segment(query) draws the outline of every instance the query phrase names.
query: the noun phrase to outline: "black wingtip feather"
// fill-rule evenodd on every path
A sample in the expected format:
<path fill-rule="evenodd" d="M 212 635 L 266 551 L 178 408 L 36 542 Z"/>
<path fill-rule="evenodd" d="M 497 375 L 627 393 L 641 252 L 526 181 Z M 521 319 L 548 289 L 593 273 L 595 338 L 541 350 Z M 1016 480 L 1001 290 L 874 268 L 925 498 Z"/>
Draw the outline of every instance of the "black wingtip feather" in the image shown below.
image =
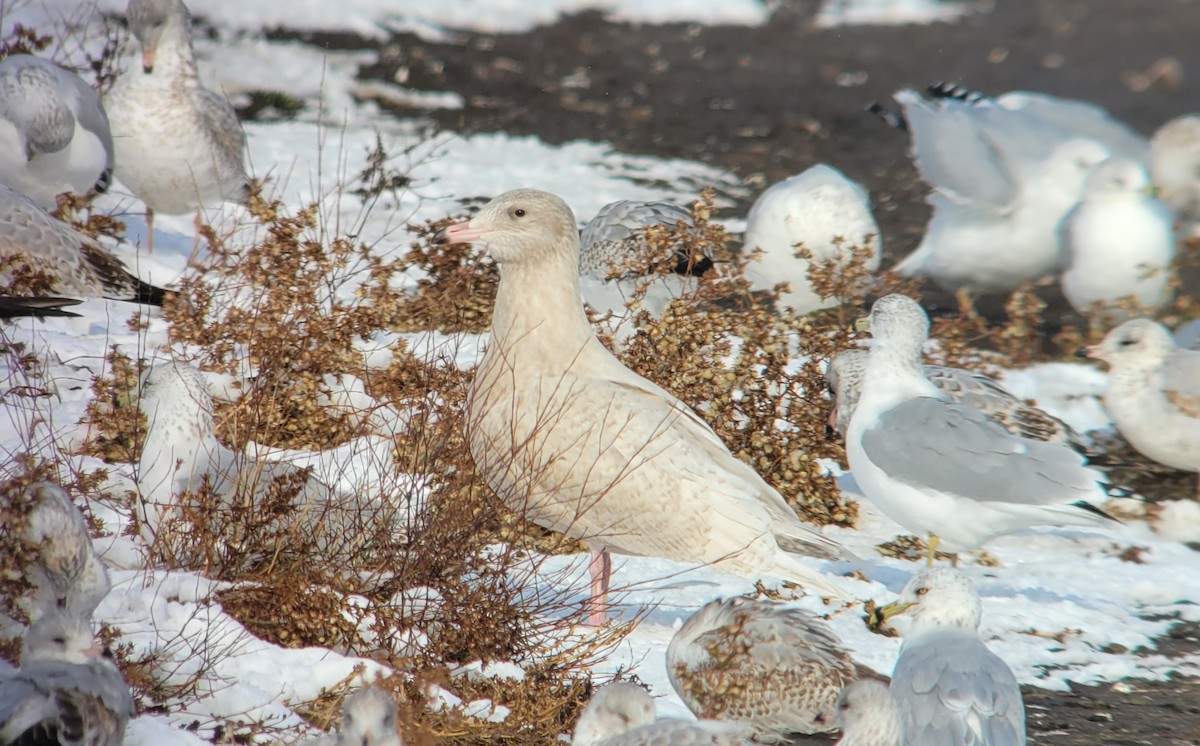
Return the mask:
<path fill-rule="evenodd" d="M 943 81 L 927 86 L 927 92 L 934 98 L 956 100 L 968 103 L 975 103 L 988 99 L 986 95 L 979 91 L 970 89 L 955 83 Z"/>
<path fill-rule="evenodd" d="M 1112 521 L 1119 523 L 1119 520 L 1114 517 L 1103 510 L 1091 504 L 1084 501 L 1076 501 L 1071 505 Z"/>
<path fill-rule="evenodd" d="M 877 116 L 886 124 L 890 127 L 904 131 L 908 131 L 908 126 L 904 117 L 876 102 L 874 102 L 866 107 L 866 111 Z"/>
<path fill-rule="evenodd" d="M 0 319 L 10 319 L 24 317 L 44 318 L 49 317 L 79 317 L 79 314 L 64 310 L 66 306 L 78 305 L 81 301 L 75 299 L 54 297 L 6 296 L 0 296 Z"/>

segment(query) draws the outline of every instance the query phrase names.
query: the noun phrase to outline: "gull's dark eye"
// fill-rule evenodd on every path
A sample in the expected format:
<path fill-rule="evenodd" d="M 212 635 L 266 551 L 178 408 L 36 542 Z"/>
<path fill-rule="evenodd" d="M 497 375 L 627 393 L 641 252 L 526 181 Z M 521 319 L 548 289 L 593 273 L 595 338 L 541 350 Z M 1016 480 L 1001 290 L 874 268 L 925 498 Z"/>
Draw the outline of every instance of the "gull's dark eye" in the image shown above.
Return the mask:
<path fill-rule="evenodd" d="M 1122 347 L 1127 347 L 1133 345 L 1135 342 L 1135 340 L 1128 338 L 1123 338 L 1119 340 L 1118 345 Z"/>
<path fill-rule="evenodd" d="M 839 709 L 843 710 L 847 710 L 851 708 L 849 702 L 843 702 L 839 704 Z"/>
<path fill-rule="evenodd" d="M 916 596 L 923 596 L 927 594 L 930 589 L 926 587 L 916 589 Z"/>
<path fill-rule="evenodd" d="M 105 658 L 109 660 L 114 660 L 114 655 L 111 649 L 107 646 L 103 648 L 101 655 Z"/>
<path fill-rule="evenodd" d="M 52 640 L 55 644 L 64 645 L 66 644 L 66 638 L 63 636 L 55 636 Z"/>
<path fill-rule="evenodd" d="M 514 212 L 515 217 L 523 217 L 526 215 L 526 211 L 521 208 L 517 208 Z"/>

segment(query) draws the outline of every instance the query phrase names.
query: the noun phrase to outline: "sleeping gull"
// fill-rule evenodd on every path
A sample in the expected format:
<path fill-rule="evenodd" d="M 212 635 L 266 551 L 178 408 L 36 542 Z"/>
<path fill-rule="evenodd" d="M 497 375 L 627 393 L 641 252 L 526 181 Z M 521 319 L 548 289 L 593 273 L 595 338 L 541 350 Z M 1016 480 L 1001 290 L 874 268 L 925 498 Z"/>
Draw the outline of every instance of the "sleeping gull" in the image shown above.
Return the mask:
<path fill-rule="evenodd" d="M 221 95 L 200 85 L 193 50 L 190 12 L 181 0 L 130 0 L 126 14 L 130 30 L 142 46 L 140 61 L 122 74 L 105 97 L 116 145 L 116 176 L 147 205 L 147 249 L 153 251 L 153 213 L 183 214 L 195 211 L 199 228 L 201 206 L 221 201 L 245 202 L 249 195 L 248 177 L 244 168 L 245 134 L 230 103 Z"/>
<path fill-rule="evenodd" d="M 982 374 L 948 366 L 924 365 L 922 369 L 925 376 L 949 400 L 979 411 L 998 422 L 1015 435 L 1036 440 L 1068 444 L 1077 451 L 1091 455 L 1087 442 L 1066 423 L 1010 393 L 1001 384 Z M 829 424 L 838 435 L 845 435 L 860 398 L 862 382 L 869 356 L 869 349 L 853 348 L 840 352 L 830 359 L 826 376 L 833 402 Z"/>
<path fill-rule="evenodd" d="M 1143 455 L 1171 467 L 1188 471 L 1200 471 L 1200 351 L 1179 349 L 1169 331 L 1159 323 L 1146 319 L 1137 319 L 1126 322 L 1109 332 L 1100 345 L 1086 349 L 1088 356 L 1107 362 L 1110 368 L 1109 386 L 1104 396 L 1105 408 L 1119 432 Z"/>
<path fill-rule="evenodd" d="M 648 692 L 640 686 L 625 682 L 613 682 L 597 690 L 578 720 L 572 742 L 573 746 L 740 746 L 745 742 L 746 730 L 741 725 L 710 720 L 692 721 L 669 719 L 656 720 L 656 707 Z"/>
<path fill-rule="evenodd" d="M 120 746 L 127 723 L 134 710 L 129 689 L 113 661 L 111 652 L 95 644 L 86 615 L 64 610 L 52 610 L 33 623 L 25 637 L 20 671 L 0 676 L 0 744 L 87 744 L 91 746 Z"/>
<path fill-rule="evenodd" d="M 703 419 L 668 392 L 625 367 L 598 341 L 581 306 L 578 281 L 578 235 L 570 208 L 559 198 L 538 190 L 518 189 L 498 196 L 466 222 L 447 227 L 439 241 L 482 243 L 501 268 L 489 345 L 476 373 L 467 401 L 467 433 L 472 456 L 489 485 L 510 508 L 535 523 L 585 541 L 593 552 L 590 621 L 602 623 L 610 569 L 609 552 L 715 564 L 726 571 L 750 577 L 769 575 L 797 582 L 830 595 L 845 596 L 839 586 L 802 562 L 797 555 L 837 558 L 845 553 L 841 546 L 802 523 L 780 494 L 746 464 L 736 458 Z"/>
<path fill-rule="evenodd" d="M 63 296 L 78 298 L 103 298 L 156 305 L 163 304 L 165 291 L 143 281 L 128 271 L 122 263 L 98 242 L 51 216 L 22 194 L 0 184 L 0 287 L 11 293 L 19 285 L 21 294 Z"/>
<path fill-rule="evenodd" d="M 712 256 L 689 257 L 683 234 L 694 227 L 691 213 L 681 206 L 664 202 L 617 201 L 604 206 L 582 231 L 579 266 L 581 292 L 585 301 L 592 309 L 611 318 L 618 339 L 627 337 L 635 331 L 628 321 L 630 314 L 629 304 L 634 301 L 653 316 L 660 319 L 669 302 L 695 292 L 698 277 L 712 267 Z M 664 231 L 670 253 L 666 256 L 654 256 L 646 230 L 656 227 Z"/>
<path fill-rule="evenodd" d="M 58 193 L 72 192 L 82 195 L 93 189 L 102 192 L 108 188 L 113 170 L 113 139 L 100 96 L 77 75 L 50 61 L 25 54 L 10 55 L 0 62 L 0 181 L 28 196 L 38 206 L 48 210 L 56 209 Z"/>
<path fill-rule="evenodd" d="M 36 589 L 35 606 L 38 614 L 60 607 L 89 617 L 111 589 L 107 568 L 95 551 L 82 513 L 62 488 L 50 482 L 37 482 L 26 488 L 25 494 L 32 504 L 23 536 L 25 543 L 37 548 L 37 559 L 27 571 Z"/>
<path fill-rule="evenodd" d="M 989 746 L 1023 746 L 1025 742 L 1025 712 L 1019 685 L 1007 664 L 988 649 L 977 633 L 983 613 L 979 595 L 968 577 L 953 568 L 928 569 L 909 580 L 897 601 L 876 609 L 877 621 L 908 612 L 913 622 L 905 635 L 889 688 L 900 710 L 906 744 L 977 744 Z"/>
<path fill-rule="evenodd" d="M 810 263 L 834 260 L 841 266 L 850 259 L 853 247 L 870 250 L 864 269 L 873 272 L 878 268 L 881 256 L 880 232 L 871 212 L 868 192 L 835 168 L 819 164 L 768 188 L 756 201 L 748 214 L 743 250 L 748 258 L 744 274 L 754 289 L 770 291 L 781 283 L 788 283 L 788 289 L 781 293 L 779 304 L 800 315 L 838 305 L 842 299 L 820 297 L 812 286 L 809 276 Z M 812 259 L 799 258 L 796 252 L 801 246 L 812 254 Z"/>
<path fill-rule="evenodd" d="M 398 718 L 396 704 L 392 696 L 377 687 L 368 686 L 360 689 L 347 697 L 344 702 L 340 729 L 337 735 L 325 736 L 305 742 L 305 746 L 403 746 L 403 741 L 397 732 Z"/>
<path fill-rule="evenodd" d="M 904 107 L 912 137 L 914 159 L 923 179 L 934 189 L 928 199 L 934 211 L 919 248 L 895 266 L 896 271 L 906 276 L 927 277 L 949 291 L 1007 292 L 1024 283 L 1055 272 L 1061 258 L 1058 231 L 1060 221 L 1079 200 L 1090 168 L 1109 157 L 1109 149 L 1096 140 L 1073 136 L 1020 111 L 1010 110 L 989 101 L 927 100 L 910 90 L 901 90 L 894 97 Z"/>
<path fill-rule="evenodd" d="M 1194 222 L 1200 221 L 1200 116 L 1190 115 L 1176 118 L 1163 125 L 1154 135 L 1151 142 L 1152 154 L 1149 166 L 1154 184 L 1161 190 L 1161 199 L 1185 219 Z"/>
<path fill-rule="evenodd" d="M 909 531 L 930 537 L 930 560 L 939 545 L 952 552 L 976 548 L 996 536 L 1039 525 L 1099 525 L 1113 520 L 1088 503 L 1106 499 L 1099 472 L 1086 466 L 1085 459 L 1068 445 L 1034 440 L 1011 433 L 977 409 L 952 401 L 923 375 L 920 352 L 929 332 L 929 318 L 916 302 L 905 296 L 893 294 L 877 300 L 869 317 L 873 340 L 860 398 L 847 430 L 846 447 L 850 468 L 864 495 L 879 509 Z"/>
<path fill-rule="evenodd" d="M 667 648 L 667 671 L 673 687 L 690 710 L 698 716 L 746 724 L 760 744 L 788 742 L 793 735 L 830 732 L 835 727 L 818 716 L 834 704 L 840 690 L 848 683 L 871 672 L 855 663 L 826 624 L 809 612 L 771 602 L 738 597 L 714 600 L 692 615 L 676 633 Z"/>
<path fill-rule="evenodd" d="M 834 725 L 843 733 L 836 746 L 900 746 L 904 745 L 902 721 L 896 702 L 890 691 L 887 683 L 876 678 L 864 678 L 848 685 L 841 691 L 833 708 L 823 713 L 823 721 Z"/>
<path fill-rule="evenodd" d="M 205 376 L 194 367 L 176 360 L 157 361 L 143 373 L 138 404 L 147 419 L 147 431 L 137 470 L 143 537 L 152 542 L 165 520 L 180 512 L 179 497 L 186 494 L 194 496 L 201 491 L 216 497 L 222 507 L 262 506 L 266 500 L 288 500 L 293 508 L 281 511 L 276 504 L 262 508 L 271 512 L 257 517 L 275 516 L 264 529 L 273 534 L 290 533 L 311 544 L 312 551 L 331 557 L 349 557 L 375 540 L 375 531 L 399 532 L 404 513 L 382 502 L 377 503 L 375 489 L 336 490 L 317 479 L 310 469 L 286 462 L 258 459 L 231 451 L 216 439 L 212 399 Z M 214 516 L 214 521 L 228 521 L 227 517 Z M 351 465 L 347 464 L 347 475 L 353 476 Z M 214 531 L 226 530 L 214 524 Z"/>
<path fill-rule="evenodd" d="M 1061 283 L 1064 296 L 1078 312 L 1090 317 L 1097 314 L 1108 323 L 1125 320 L 1130 310 L 1118 307 L 1122 299 L 1136 303 L 1136 310 L 1151 312 L 1164 306 L 1171 298 L 1171 267 L 1176 251 L 1173 211 L 1153 196 L 1148 171 L 1136 161 L 1114 158 L 1097 165 L 1088 179 L 1082 201 L 1067 215 L 1062 224 L 1063 272 Z"/>

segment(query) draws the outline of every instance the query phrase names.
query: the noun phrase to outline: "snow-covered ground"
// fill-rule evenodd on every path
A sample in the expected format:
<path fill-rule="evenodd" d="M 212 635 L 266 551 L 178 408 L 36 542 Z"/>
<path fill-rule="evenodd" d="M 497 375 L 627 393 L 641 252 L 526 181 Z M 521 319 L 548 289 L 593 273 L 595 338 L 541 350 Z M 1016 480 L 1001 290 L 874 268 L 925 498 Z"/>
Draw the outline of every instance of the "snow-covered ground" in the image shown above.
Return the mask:
<path fill-rule="evenodd" d="M 427 135 L 418 123 L 387 118 L 374 105 L 355 103 L 353 74 L 362 56 L 325 52 L 293 42 L 267 42 L 260 33 L 271 28 L 344 30 L 375 37 L 401 27 L 439 35 L 461 28 L 513 31 L 552 21 L 562 13 L 596 6 L 618 18 L 642 22 L 685 21 L 762 24 L 769 16 L 758 0 L 663 1 L 623 0 L 449 0 L 426 2 L 291 0 L 192 0 L 191 9 L 219 32 L 197 42 L 203 75 L 233 97 L 250 90 L 280 90 L 307 103 L 297 120 L 247 124 L 251 164 L 292 207 L 320 199 L 328 217 L 387 257 L 408 248 L 404 223 L 462 213 L 462 202 L 519 186 L 539 187 L 563 195 L 583 220 L 614 199 L 691 199 L 706 185 L 728 194 L 742 188 L 734 176 L 700 163 L 619 154 L 605 143 L 577 142 L 552 147 L 532 137 Z M 983 635 L 1023 681 L 1052 689 L 1134 676 L 1159 680 L 1173 671 L 1200 673 L 1200 658 L 1172 662 L 1153 652 L 1153 643 L 1177 618 L 1200 621 L 1200 554 L 1180 542 L 1200 540 L 1200 509 L 1188 504 L 1168 507 L 1169 537 L 1140 520 L 1111 531 L 1037 530 L 996 540 L 987 547 L 997 566 L 966 565 L 984 597 Z M 213 662 L 213 677 L 183 709 L 140 717 L 130 728 L 127 744 L 202 744 L 205 726 L 217 719 L 243 717 L 301 731 L 299 718 L 288 704 L 312 699 L 362 666 L 368 679 L 381 665 L 322 649 L 285 649 L 257 640 L 210 599 L 219 584 L 191 573 L 146 571 L 135 539 L 121 535 L 127 518 L 99 502 L 93 509 L 112 535 L 98 544 L 115 572 L 115 588 L 96 613 L 138 651 L 158 650 L 177 666 L 171 675 L 185 681 L 203 660 Z M 4 398 L 0 413 L 0 447 L 6 456 L 28 448 L 30 431 L 69 442 L 91 396 L 90 377 L 103 371 L 106 351 L 115 344 L 134 356 L 147 356 L 166 343 L 166 324 L 152 313 L 144 330 L 128 330 L 129 305 L 90 300 L 76 309 L 83 318 L 16 322 L 5 333 L 45 359 L 53 396 L 36 400 L 37 417 L 26 400 Z M 595 671 L 599 679 L 631 666 L 652 688 L 665 715 L 687 714 L 666 679 L 664 648 L 681 620 L 711 598 L 752 591 L 750 581 L 656 559 L 618 559 L 614 581 L 625 614 L 653 606 L 647 617 Z M 160 217 L 152 257 L 136 250 L 146 237 L 141 204 L 119 186 L 97 203 L 99 209 L 124 215 L 130 238 L 114 250 L 143 277 L 167 286 L 183 275 L 192 244 L 192 217 Z M 1009 373 L 1006 383 L 1085 430 L 1105 423 L 1097 398 L 1105 376 L 1089 366 L 1065 364 Z M 865 503 L 856 529 L 827 529 L 866 560 L 861 568 L 874 582 L 848 581 L 861 597 L 890 601 L 918 565 L 879 557 L 871 547 L 902 532 Z M 362 168 L 378 136 L 412 185 L 394 201 L 364 211 L 361 199 L 343 189 Z M 826 608 L 810 597 L 796 603 L 831 615 L 830 623 L 858 660 L 885 673 L 891 670 L 900 641 L 868 633 L 857 609 Z M 822 22 L 945 19 L 953 12 L 928 0 L 887 3 L 829 1 Z M 2 23 L 23 21 L 45 30 L 95 21 L 73 0 L 46 0 L 10 9 Z M 583 557 L 555 557 L 540 566 L 547 583 L 585 588 Z M 470 365 L 479 353 L 478 338 L 456 343 L 459 365 Z M 220 226 L 240 220 L 240 208 L 228 207 L 209 216 Z M 117 467 L 113 485 L 129 485 L 130 469 Z M 445 344 L 439 334 L 417 335 L 420 344 Z M 74 457 L 81 469 L 101 468 L 97 459 Z M 123 2 L 102 0 L 100 11 L 118 13 Z M 433 103 L 453 107 L 455 94 L 449 92 Z M 1135 560 L 1124 550 L 1132 544 L 1144 548 Z M 200 735 L 181 729 L 198 720 Z M 47 437 L 34 437 L 38 448 L 49 448 Z M 823 563 L 830 573 L 851 567 Z"/>

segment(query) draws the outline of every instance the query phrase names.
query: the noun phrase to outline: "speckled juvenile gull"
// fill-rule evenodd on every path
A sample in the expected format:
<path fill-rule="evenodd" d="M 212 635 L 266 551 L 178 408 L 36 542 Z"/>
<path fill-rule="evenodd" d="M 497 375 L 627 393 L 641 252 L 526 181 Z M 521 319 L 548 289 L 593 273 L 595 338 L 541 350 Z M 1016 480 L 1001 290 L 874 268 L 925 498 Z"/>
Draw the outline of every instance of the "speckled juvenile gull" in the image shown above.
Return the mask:
<path fill-rule="evenodd" d="M 69 225 L 52 217 L 22 194 L 0 184 L 0 290 L 22 294 L 64 296 L 78 298 L 102 298 L 161 305 L 165 291 L 143 281 L 128 271 L 124 265 L 97 241 L 75 230 Z"/>
<path fill-rule="evenodd" d="M 1066 423 L 1010 393 L 999 383 L 983 374 L 947 366 L 923 365 L 923 375 L 949 400 L 979 411 L 1002 425 L 1012 434 L 1035 440 L 1067 444 L 1078 451 L 1091 456 L 1089 444 Z M 861 394 L 862 379 L 868 363 L 869 349 L 853 348 L 838 353 L 829 361 L 826 377 L 834 404 L 829 423 L 839 435 L 845 435 Z"/>
<path fill-rule="evenodd" d="M 1164 306 L 1171 298 L 1172 263 L 1176 252 L 1173 211 L 1153 196 L 1149 174 L 1141 164 L 1133 160 L 1113 158 L 1098 165 L 1089 176 L 1082 201 L 1067 216 L 1062 223 L 1063 271 L 1061 282 L 1063 294 L 1077 311 L 1089 317 L 1095 316 L 1109 323 L 1127 319 L 1131 311 L 1118 306 L 1121 300 L 1136 302 L 1138 311 L 1151 312 Z"/>
<path fill-rule="evenodd" d="M 190 12 L 181 0 L 130 0 L 126 14 L 131 33 L 138 39 L 141 49 L 140 61 L 123 72 L 105 98 L 116 146 L 116 176 L 147 205 L 147 247 L 153 249 L 153 213 L 183 214 L 220 201 L 244 202 L 250 193 L 244 163 L 246 136 L 230 103 L 220 94 L 203 87 L 198 79 L 192 43 Z"/>
<path fill-rule="evenodd" d="M 627 368 L 598 341 L 580 303 L 578 280 L 578 235 L 570 208 L 553 194 L 522 188 L 496 197 L 470 220 L 446 228 L 442 242 L 479 242 L 500 265 L 500 278 L 489 343 L 470 390 L 467 405 L 467 434 L 473 458 L 492 489 L 510 508 L 538 524 L 584 541 L 593 552 L 592 622 L 605 618 L 599 605 L 607 594 L 608 552 L 714 564 L 724 570 L 749 577 L 767 575 L 792 580 L 826 594 L 845 595 L 838 585 L 801 561 L 797 554 L 831 558 L 844 555 L 843 547 L 802 523 L 784 499 L 749 466 L 735 457 L 702 418 L 668 392 Z"/>
<path fill-rule="evenodd" d="M 37 206 L 50 210 L 56 207 L 58 194 L 66 192 L 85 194 L 94 188 L 102 192 L 106 190 L 112 177 L 114 148 L 108 120 L 99 95 L 78 76 L 49 61 L 25 54 L 15 54 L 0 60 L 0 181 L 28 196 Z"/>
<path fill-rule="evenodd" d="M 617 201 L 604 206 L 582 231 L 579 266 L 581 294 L 588 305 L 597 312 L 610 318 L 612 329 L 619 339 L 633 334 L 629 304 L 637 301 L 637 306 L 659 319 L 670 301 L 695 293 L 698 277 L 712 267 L 712 257 L 706 254 L 698 257 L 690 257 L 683 237 L 694 227 L 691 214 L 686 208 L 667 202 Z M 668 254 L 655 257 L 647 237 L 647 229 L 655 227 L 665 230 L 669 241 Z"/>
<path fill-rule="evenodd" d="M 912 136 L 912 148 L 918 170 L 933 190 L 928 199 L 934 212 L 920 246 L 894 268 L 903 275 L 930 278 L 946 289 L 986 292 L 1006 291 L 1056 271 L 1060 262 L 1059 223 L 1080 199 L 1089 170 L 1109 156 L 1109 149 L 1094 139 L 1081 138 L 1019 110 L 1010 110 L 991 101 L 927 100 L 910 90 L 902 90 L 894 97 L 903 106 Z"/>
<path fill-rule="evenodd" d="M 871 212 L 869 193 L 835 168 L 819 164 L 768 188 L 756 201 L 749 212 L 743 250 L 749 256 L 744 275 L 755 289 L 771 291 L 782 282 L 790 286 L 780 296 L 780 305 L 800 314 L 839 305 L 839 298 L 821 298 L 813 288 L 808 275 L 810 263 L 837 260 L 841 265 L 849 259 L 853 248 L 870 249 L 865 268 L 872 272 L 878 268 L 882 252 L 880 232 Z M 795 252 L 801 245 L 812 254 L 812 260 L 799 258 Z"/>
<path fill-rule="evenodd" d="M 904 746 L 903 728 L 899 710 L 886 682 L 875 678 L 865 678 L 847 685 L 840 693 L 834 707 L 825 712 L 823 719 L 840 729 L 843 734 L 836 746 Z"/>
<path fill-rule="evenodd" d="M 1200 471 L 1200 351 L 1179 349 L 1169 331 L 1159 323 L 1146 319 L 1126 321 L 1109 333 L 1099 346 L 1088 348 L 1088 356 L 1106 361 L 1110 368 L 1109 386 L 1104 396 L 1105 408 L 1119 432 L 1143 455 L 1171 467 L 1188 471 Z"/>
<path fill-rule="evenodd" d="M 398 733 L 398 716 L 395 700 L 386 692 L 376 687 L 368 686 L 360 689 L 347 697 L 343 703 L 342 721 L 338 734 L 305 741 L 305 746 L 403 746 L 403 741 Z"/>
<path fill-rule="evenodd" d="M 714 600 L 692 615 L 676 633 L 667 648 L 667 673 L 676 692 L 695 715 L 745 724 L 759 743 L 787 743 L 792 735 L 830 732 L 834 724 L 820 721 L 820 713 L 833 706 L 842 687 L 872 671 L 855 663 L 826 624 L 811 613 L 772 602 L 737 597 Z"/>
<path fill-rule="evenodd" d="M 63 608 L 89 617 L 112 588 L 106 565 L 96 554 L 83 514 L 62 488 L 50 482 L 37 482 L 26 488 L 25 496 L 32 503 L 23 537 L 27 544 L 37 549 L 37 560 L 26 570 L 36 589 L 35 614 L 41 614 L 52 608 Z"/>
<path fill-rule="evenodd" d="M 1154 135 L 1151 142 L 1152 154 L 1149 166 L 1154 184 L 1161 190 L 1161 199 L 1187 220 L 1195 222 L 1200 221 L 1200 116 L 1189 115 L 1176 118 L 1163 125 Z"/>
<path fill-rule="evenodd" d="M 883 512 L 912 533 L 931 536 L 930 553 L 939 545 L 950 552 L 976 548 L 996 536 L 1039 525 L 1100 525 L 1113 521 L 1090 504 L 1106 500 L 1100 473 L 1086 466 L 1084 457 L 1065 444 L 1038 441 L 1015 435 L 976 409 L 952 401 L 924 376 L 920 355 L 929 330 L 929 318 L 916 302 L 902 295 L 889 295 L 876 301 L 869 318 L 873 341 L 859 401 L 847 431 L 846 448 L 850 468 L 864 495 Z"/>
<path fill-rule="evenodd" d="M 0 676 L 0 744 L 85 744 L 89 746 L 120 746 L 127 722 L 134 712 L 129 689 L 117 668 L 110 652 L 95 643 L 85 615 L 53 609 L 33 623 L 25 638 L 20 671 Z"/>
<path fill-rule="evenodd" d="M 949 567 L 923 571 L 909 580 L 897 601 L 877 609 L 878 618 L 884 620 L 906 612 L 913 621 L 904 639 L 889 687 L 901 714 L 906 744 L 977 744 L 981 746 L 1022 746 L 1026 743 L 1024 705 L 1017 680 L 1007 664 L 987 648 L 978 633 L 983 607 L 973 583 L 962 573 Z"/>
<path fill-rule="evenodd" d="M 748 733 L 741 725 L 710 720 L 692 721 L 665 719 L 656 721 L 656 708 L 648 692 L 642 687 L 624 682 L 614 682 L 597 690 L 577 722 L 572 742 L 573 746 L 742 746 Z"/>
<path fill-rule="evenodd" d="M 286 462 L 257 459 L 231 451 L 216 439 L 212 399 L 204 375 L 194 367 L 177 360 L 156 361 L 142 375 L 138 404 L 147 419 L 147 432 L 137 471 L 140 517 L 145 540 L 152 541 L 164 522 L 179 514 L 180 495 L 198 493 L 204 484 L 222 506 L 256 504 L 268 493 L 291 500 L 295 509 L 284 513 L 273 507 L 272 531 L 297 530 L 310 539 L 311 549 L 327 558 L 353 556 L 355 552 L 374 541 L 376 531 L 402 531 L 405 514 L 375 499 L 380 496 L 369 490 L 343 491 L 322 483 L 310 470 Z M 214 514 L 214 521 L 226 521 L 225 517 Z"/>

